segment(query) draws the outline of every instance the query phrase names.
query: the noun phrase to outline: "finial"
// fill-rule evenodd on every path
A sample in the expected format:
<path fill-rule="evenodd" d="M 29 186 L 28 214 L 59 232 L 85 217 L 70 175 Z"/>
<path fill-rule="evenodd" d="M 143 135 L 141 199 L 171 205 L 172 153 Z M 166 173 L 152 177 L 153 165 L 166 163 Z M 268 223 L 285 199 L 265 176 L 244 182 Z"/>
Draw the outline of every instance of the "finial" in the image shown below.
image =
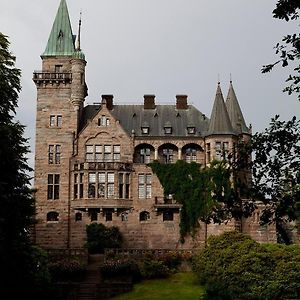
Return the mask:
<path fill-rule="evenodd" d="M 218 85 L 220 85 L 220 74 L 218 72 Z"/>
<path fill-rule="evenodd" d="M 76 49 L 78 51 L 82 50 L 81 49 L 80 41 L 81 35 L 81 24 L 82 20 L 81 22 L 82 16 L 82 11 L 80 11 L 80 17 L 79 22 L 78 35 Z"/>
<path fill-rule="evenodd" d="M 232 83 L 232 74 L 230 72 L 230 83 Z"/>

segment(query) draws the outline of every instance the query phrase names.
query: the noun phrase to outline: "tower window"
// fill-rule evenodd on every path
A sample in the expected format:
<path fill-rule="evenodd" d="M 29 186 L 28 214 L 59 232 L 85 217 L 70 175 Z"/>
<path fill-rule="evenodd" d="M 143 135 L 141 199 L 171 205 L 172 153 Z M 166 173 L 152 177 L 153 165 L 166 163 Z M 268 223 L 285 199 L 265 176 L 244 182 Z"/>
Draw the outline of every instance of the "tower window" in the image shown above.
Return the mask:
<path fill-rule="evenodd" d="M 48 180 L 47 197 L 49 199 L 59 199 L 59 191 L 60 175 L 58 174 L 48 174 Z"/>
<path fill-rule="evenodd" d="M 207 162 L 210 163 L 211 159 L 211 148 L 210 143 L 207 143 L 206 146 Z"/>
<path fill-rule="evenodd" d="M 49 123 L 50 127 L 61 127 L 62 125 L 62 116 L 60 115 L 50 115 L 50 121 Z"/>
<path fill-rule="evenodd" d="M 60 164 L 61 152 L 61 145 L 49 145 L 48 152 L 48 163 L 51 164 Z"/>

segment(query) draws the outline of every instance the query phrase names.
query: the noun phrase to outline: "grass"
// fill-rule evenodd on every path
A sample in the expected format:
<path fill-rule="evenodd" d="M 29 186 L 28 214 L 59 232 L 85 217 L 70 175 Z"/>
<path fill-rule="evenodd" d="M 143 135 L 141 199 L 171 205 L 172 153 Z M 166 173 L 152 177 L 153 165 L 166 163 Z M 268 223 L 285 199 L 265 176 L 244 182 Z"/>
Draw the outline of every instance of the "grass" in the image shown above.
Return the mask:
<path fill-rule="evenodd" d="M 184 273 L 177 273 L 165 279 L 161 279 L 147 280 L 140 283 L 134 285 L 133 291 L 129 293 L 113 298 L 113 300 L 176 300 L 200 300 L 204 292 L 204 288 L 197 283 L 195 275 L 191 272 Z"/>

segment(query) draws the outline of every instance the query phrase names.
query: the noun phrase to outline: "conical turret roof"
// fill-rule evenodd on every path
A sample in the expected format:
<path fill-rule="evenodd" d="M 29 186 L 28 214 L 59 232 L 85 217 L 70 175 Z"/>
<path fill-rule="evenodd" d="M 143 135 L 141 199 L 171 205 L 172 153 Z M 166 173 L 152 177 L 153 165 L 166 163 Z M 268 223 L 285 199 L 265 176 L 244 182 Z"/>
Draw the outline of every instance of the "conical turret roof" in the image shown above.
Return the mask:
<path fill-rule="evenodd" d="M 232 81 L 230 81 L 230 84 L 227 97 L 226 100 L 226 105 L 228 113 L 233 129 L 238 133 L 249 133 L 249 131 L 248 127 L 247 127 L 239 104 L 232 84 Z"/>
<path fill-rule="evenodd" d="M 74 41 L 74 37 L 72 31 L 67 5 L 65 0 L 61 0 L 51 32 L 48 41 L 45 51 L 42 55 L 43 57 L 52 56 L 67 56 L 72 55 L 75 51 Z"/>
<path fill-rule="evenodd" d="M 234 134 L 234 133 L 230 120 L 226 107 L 221 89 L 220 84 L 219 82 L 218 84 L 215 99 L 211 115 L 208 133 L 208 135 L 219 134 Z"/>

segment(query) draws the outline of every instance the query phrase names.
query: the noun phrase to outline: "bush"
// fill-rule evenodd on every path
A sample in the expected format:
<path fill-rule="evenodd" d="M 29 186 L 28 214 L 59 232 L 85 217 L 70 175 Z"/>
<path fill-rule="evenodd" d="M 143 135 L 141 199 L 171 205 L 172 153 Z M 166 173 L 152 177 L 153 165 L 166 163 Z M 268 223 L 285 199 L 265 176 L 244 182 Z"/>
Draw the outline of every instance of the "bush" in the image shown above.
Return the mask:
<path fill-rule="evenodd" d="M 110 259 L 105 262 L 100 268 L 101 274 L 102 275 L 104 279 L 110 279 L 122 277 L 122 278 L 127 277 L 127 278 L 131 278 L 133 282 L 137 282 L 140 281 L 141 277 L 141 273 L 138 265 L 135 261 L 128 259 Z"/>
<path fill-rule="evenodd" d="M 107 248 L 120 248 L 122 245 L 123 239 L 118 227 L 114 226 L 110 227 L 106 227 L 106 226 L 102 224 L 92 223 L 92 224 L 86 226 L 87 236 L 87 240 L 86 247 L 87 247 L 90 254 L 100 253 L 104 253 L 104 249 Z"/>
<path fill-rule="evenodd" d="M 273 300 L 285 298 L 295 299 L 300 296 L 300 246 L 279 246 L 275 245 L 269 246 L 259 244 L 247 236 L 236 232 L 228 232 L 216 237 L 210 237 L 208 243 L 208 247 L 202 250 L 199 254 L 194 257 L 192 264 L 193 270 L 197 275 L 201 284 L 206 284 L 206 292 L 205 299 L 209 300 L 226 299 L 230 300 L 241 299 Z"/>
<path fill-rule="evenodd" d="M 49 269 L 51 274 L 54 281 L 81 281 L 84 277 L 86 270 L 86 265 L 81 263 L 77 260 L 73 259 L 62 259 L 64 260 L 60 260 L 53 262 L 49 263 Z"/>
<path fill-rule="evenodd" d="M 169 276 L 171 272 L 170 273 L 170 269 L 167 266 L 163 261 L 159 260 L 152 259 L 152 257 L 146 257 L 143 262 L 141 268 L 141 272 L 143 277 L 147 279 L 161 278 L 165 278 Z"/>

